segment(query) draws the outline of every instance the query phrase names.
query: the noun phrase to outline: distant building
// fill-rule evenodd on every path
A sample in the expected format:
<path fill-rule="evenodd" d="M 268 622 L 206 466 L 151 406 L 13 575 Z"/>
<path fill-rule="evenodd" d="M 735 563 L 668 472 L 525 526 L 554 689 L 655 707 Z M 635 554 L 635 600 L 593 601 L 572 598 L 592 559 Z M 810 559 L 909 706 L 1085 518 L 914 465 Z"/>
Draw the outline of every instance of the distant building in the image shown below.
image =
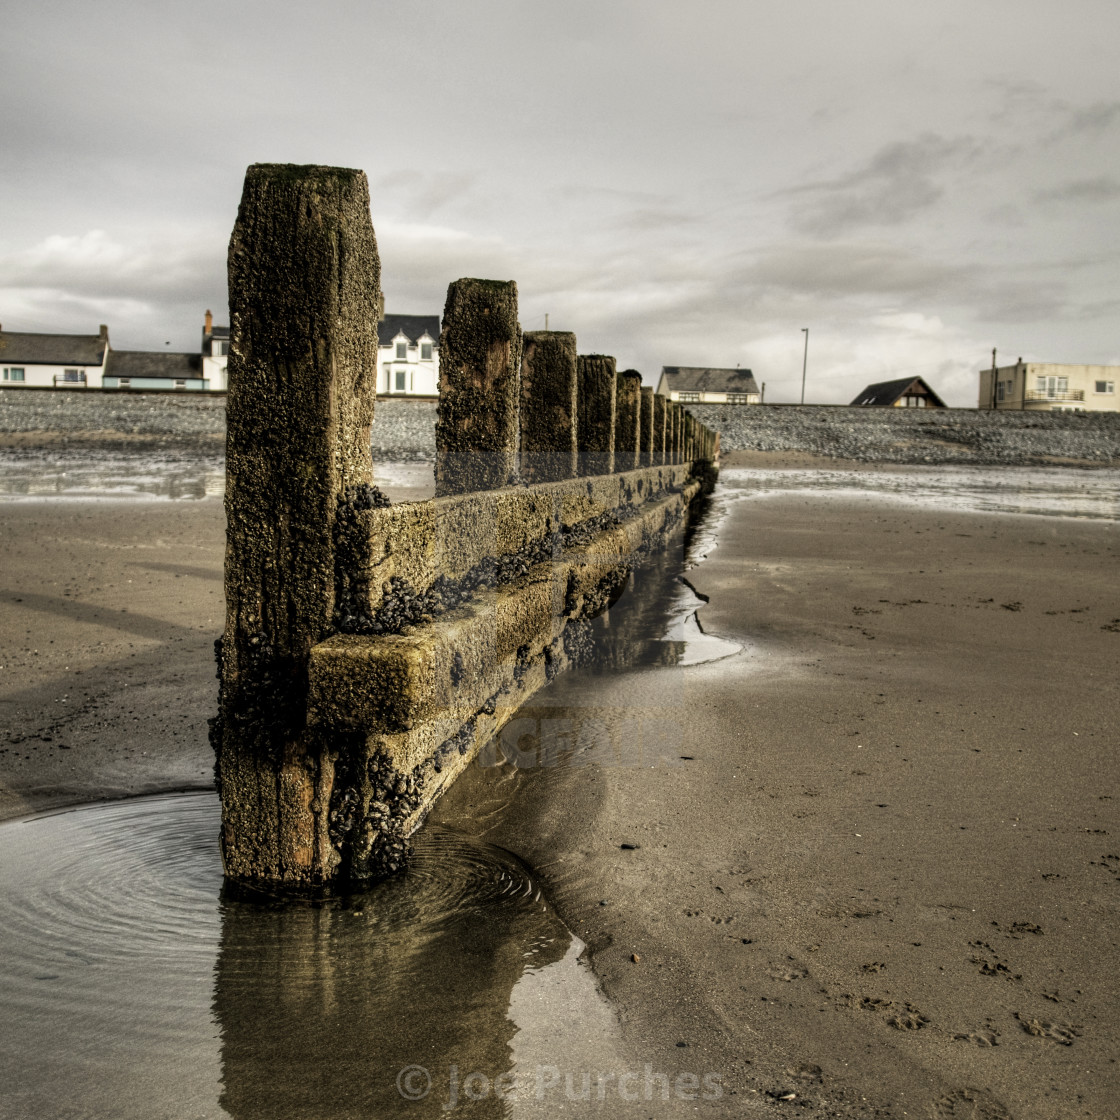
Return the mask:
<path fill-rule="evenodd" d="M 893 407 L 946 408 L 944 403 L 923 378 L 912 378 L 908 377 L 869 385 L 851 401 L 851 406 L 866 407 Z"/>
<path fill-rule="evenodd" d="M 101 388 L 109 349 L 108 326 L 101 324 L 98 335 L 79 335 L 6 332 L 0 329 L 0 387 L 28 387 Z"/>
<path fill-rule="evenodd" d="M 1120 411 L 1120 397 L 1117 393 L 1117 386 L 1120 382 L 1120 366 L 1062 364 L 1050 363 L 1024 363 L 1021 359 L 1014 365 L 979 371 L 979 396 L 978 407 L 982 409 L 1044 411 Z"/>
<path fill-rule="evenodd" d="M 203 373 L 203 359 L 201 355 L 188 353 L 124 351 L 110 350 L 102 387 L 109 389 L 192 391 L 202 391 L 211 387 Z"/>
<path fill-rule="evenodd" d="M 656 390 L 657 394 L 681 403 L 757 404 L 761 401 L 761 393 L 751 371 L 738 368 L 685 367 L 663 366 Z"/>
<path fill-rule="evenodd" d="M 438 315 L 383 314 L 378 326 L 380 369 L 377 388 L 378 393 L 397 396 L 437 396 L 438 390 L 440 320 Z"/>
<path fill-rule="evenodd" d="M 226 326 L 214 326 L 212 312 L 208 309 L 205 313 L 201 347 L 201 374 L 209 389 L 225 391 L 228 387 L 227 368 L 230 339 L 230 328 Z"/>

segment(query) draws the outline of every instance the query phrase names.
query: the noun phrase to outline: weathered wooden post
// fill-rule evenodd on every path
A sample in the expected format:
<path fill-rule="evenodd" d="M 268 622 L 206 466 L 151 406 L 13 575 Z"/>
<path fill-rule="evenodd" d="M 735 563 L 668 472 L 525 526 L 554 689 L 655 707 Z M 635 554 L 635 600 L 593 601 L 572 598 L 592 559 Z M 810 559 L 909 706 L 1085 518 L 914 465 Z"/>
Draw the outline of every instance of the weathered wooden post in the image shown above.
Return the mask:
<path fill-rule="evenodd" d="M 653 424 L 654 433 L 653 442 L 653 465 L 662 465 L 667 462 L 666 449 L 666 429 L 667 415 L 666 408 L 667 398 L 659 394 L 655 394 L 653 400 L 654 409 Z"/>
<path fill-rule="evenodd" d="M 371 482 L 370 432 L 376 389 L 379 263 L 364 172 L 342 168 L 267 164 L 249 167 L 228 254 L 231 337 L 227 407 L 227 543 L 225 567 L 226 621 L 220 651 L 220 712 L 212 727 L 218 788 L 222 802 L 222 849 L 226 873 L 236 880 L 310 888 L 330 877 L 338 860 L 329 839 L 331 792 L 340 743 L 325 744 L 306 724 L 309 650 L 330 633 L 335 600 L 335 530 L 340 501 Z"/>
<path fill-rule="evenodd" d="M 440 341 L 440 378 L 436 434 L 436 494 L 442 495 L 498 488 L 508 485 L 517 479 L 519 392 L 521 334 L 517 319 L 517 292 L 516 283 L 466 278 L 450 284 L 444 311 Z"/>
<path fill-rule="evenodd" d="M 654 461 L 653 453 L 654 445 L 654 392 L 652 388 L 643 386 L 640 391 L 640 465 L 644 467 L 652 465 Z"/>
<path fill-rule="evenodd" d="M 528 483 L 558 481 L 576 476 L 577 467 L 577 402 L 578 382 L 576 337 L 573 333 L 543 331 L 524 334 L 521 365 L 520 396 L 521 479 Z"/>
<path fill-rule="evenodd" d="M 640 454 L 641 395 L 641 374 L 635 370 L 627 370 L 617 375 L 617 414 L 615 438 L 615 457 L 614 470 L 627 471 L 638 467 Z"/>
<path fill-rule="evenodd" d="M 616 362 L 613 357 L 598 355 L 581 355 L 578 359 L 578 390 L 577 413 L 578 427 L 579 473 L 586 476 L 612 473 L 614 468 L 617 386 Z"/>

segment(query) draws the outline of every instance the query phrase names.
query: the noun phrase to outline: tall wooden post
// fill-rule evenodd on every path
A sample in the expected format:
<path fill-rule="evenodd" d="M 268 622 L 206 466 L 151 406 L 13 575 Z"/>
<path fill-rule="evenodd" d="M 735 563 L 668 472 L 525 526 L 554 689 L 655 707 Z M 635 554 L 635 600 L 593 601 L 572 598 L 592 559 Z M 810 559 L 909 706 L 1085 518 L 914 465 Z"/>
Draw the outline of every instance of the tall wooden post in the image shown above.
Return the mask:
<path fill-rule="evenodd" d="M 330 877 L 339 859 L 329 840 L 329 807 L 338 747 L 328 748 L 306 729 L 308 651 L 330 633 L 335 595 L 334 534 L 339 504 L 348 490 L 371 483 L 370 429 L 375 403 L 380 269 L 364 172 L 342 168 L 267 164 L 249 167 L 229 250 L 231 341 L 228 369 L 225 593 L 227 606 L 220 662 L 220 706 L 212 731 L 223 816 L 222 843 L 226 873 L 238 880 L 312 886 Z"/>
<path fill-rule="evenodd" d="M 644 467 L 649 466 L 653 463 L 654 427 L 654 390 L 649 387 L 641 387 L 640 395 L 640 465 Z"/>
<path fill-rule="evenodd" d="M 659 394 L 655 394 L 653 400 L 654 409 L 653 422 L 654 435 L 653 440 L 653 465 L 661 465 L 667 462 L 666 449 L 667 398 Z"/>
<path fill-rule="evenodd" d="M 641 374 L 635 370 L 625 370 L 617 376 L 617 415 L 615 439 L 615 471 L 626 471 L 634 469 L 639 465 L 641 410 Z"/>
<path fill-rule="evenodd" d="M 578 401 L 577 405 L 579 468 L 580 475 L 595 475 L 613 472 L 616 434 L 617 379 L 615 358 L 601 355 L 580 355 L 578 361 Z"/>
<path fill-rule="evenodd" d="M 517 477 L 519 392 L 521 334 L 517 319 L 517 292 L 516 283 L 466 278 L 450 284 L 445 306 L 440 341 L 440 378 L 436 433 L 436 494 L 441 495 L 497 488 L 511 484 Z"/>
<path fill-rule="evenodd" d="M 543 331 L 524 334 L 520 384 L 521 479 L 528 483 L 558 481 L 575 476 L 577 464 L 577 394 L 578 386 L 576 337 L 573 333 Z"/>

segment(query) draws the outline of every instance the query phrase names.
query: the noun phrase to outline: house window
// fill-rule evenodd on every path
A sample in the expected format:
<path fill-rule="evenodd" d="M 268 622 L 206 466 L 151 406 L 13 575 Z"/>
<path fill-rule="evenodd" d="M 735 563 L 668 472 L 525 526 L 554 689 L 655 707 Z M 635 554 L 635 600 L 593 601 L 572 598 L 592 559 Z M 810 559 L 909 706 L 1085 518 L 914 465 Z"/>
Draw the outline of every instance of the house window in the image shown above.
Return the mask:
<path fill-rule="evenodd" d="M 396 358 L 399 360 L 407 360 L 407 342 L 397 342 L 395 348 Z"/>
<path fill-rule="evenodd" d="M 5 367 L 3 371 L 3 380 L 13 382 L 21 382 L 25 381 L 25 368 Z"/>
<path fill-rule="evenodd" d="M 62 378 L 63 382 L 69 382 L 73 383 L 85 381 L 84 372 L 78 369 L 65 369 Z"/>
<path fill-rule="evenodd" d="M 118 381 L 118 387 L 123 388 L 129 388 L 131 385 L 131 379 L 128 377 L 121 377 Z"/>
<path fill-rule="evenodd" d="M 683 392 L 683 391 L 678 394 L 678 401 L 683 402 L 700 402 L 700 392 Z"/>
<path fill-rule="evenodd" d="M 397 369 L 395 375 L 395 387 L 397 391 L 405 391 L 406 387 L 406 371 L 402 369 Z"/>
<path fill-rule="evenodd" d="M 216 340 L 212 342 L 212 356 L 217 357 L 228 355 L 228 342 Z"/>
<path fill-rule="evenodd" d="M 1103 381 L 1099 380 L 1095 382 L 1095 392 L 1098 394 L 1113 394 L 1115 391 L 1115 381 Z"/>
<path fill-rule="evenodd" d="M 421 360 L 427 361 L 432 360 L 433 354 L 433 344 L 429 342 L 427 343 L 421 343 L 420 352 Z"/>
<path fill-rule="evenodd" d="M 731 404 L 745 404 L 749 403 L 749 395 L 740 393 L 729 393 L 727 396 L 727 402 Z"/>
<path fill-rule="evenodd" d="M 1005 385 L 1002 380 L 997 383 L 997 398 L 999 401 L 1003 401 L 1005 397 Z"/>
<path fill-rule="evenodd" d="M 186 383 L 185 379 L 174 379 L 174 389 L 186 389 Z"/>

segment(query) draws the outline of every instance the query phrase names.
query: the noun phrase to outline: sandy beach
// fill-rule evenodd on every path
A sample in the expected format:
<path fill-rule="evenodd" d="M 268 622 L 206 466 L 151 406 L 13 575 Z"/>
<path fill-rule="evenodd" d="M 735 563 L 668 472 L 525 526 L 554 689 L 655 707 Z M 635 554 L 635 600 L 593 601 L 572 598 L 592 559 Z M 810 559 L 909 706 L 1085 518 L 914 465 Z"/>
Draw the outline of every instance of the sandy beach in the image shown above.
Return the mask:
<path fill-rule="evenodd" d="M 719 1072 L 727 1091 L 719 1102 L 675 1103 L 666 1115 L 741 1115 L 752 1104 L 839 1116 L 1110 1117 L 1120 1096 L 1116 922 L 1120 877 L 1115 750 L 1120 650 L 1116 521 L 982 512 L 792 489 L 728 502 L 716 546 L 686 577 L 703 599 L 702 628 L 742 645 L 741 653 L 710 663 L 561 676 L 525 707 L 526 727 L 605 728 L 612 737 L 589 766 L 471 768 L 435 814 L 515 852 L 539 874 L 558 913 L 581 939 L 620 1024 L 620 1047 L 633 1064 Z M 210 784 L 206 721 L 215 707 L 211 644 L 222 623 L 222 502 L 200 501 L 19 501 L 2 503 L 0 812 L 5 818 L 52 806 Z M 634 740 L 647 752 L 635 766 Z"/>

